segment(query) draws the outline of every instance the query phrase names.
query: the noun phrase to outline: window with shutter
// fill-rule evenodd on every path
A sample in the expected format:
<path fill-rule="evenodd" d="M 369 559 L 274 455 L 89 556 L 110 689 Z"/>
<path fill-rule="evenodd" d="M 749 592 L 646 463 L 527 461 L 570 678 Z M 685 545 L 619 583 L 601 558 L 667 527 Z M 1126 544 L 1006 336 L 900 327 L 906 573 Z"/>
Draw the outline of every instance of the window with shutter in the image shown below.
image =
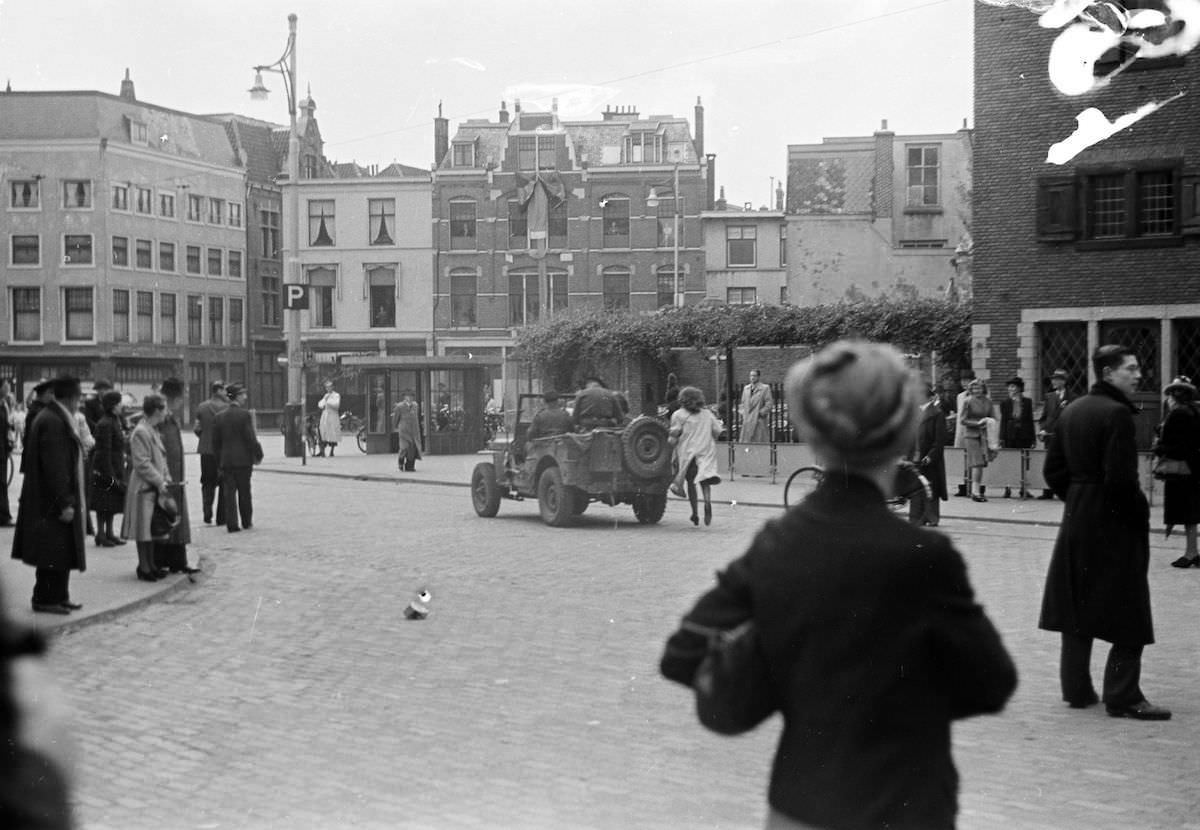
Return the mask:
<path fill-rule="evenodd" d="M 1188 168 L 1183 171 L 1181 177 L 1181 195 L 1180 199 L 1181 213 L 1181 232 L 1185 235 L 1200 235 L 1200 168 Z"/>
<path fill-rule="evenodd" d="M 1072 241 L 1076 238 L 1076 185 L 1074 175 L 1067 176 L 1049 176 L 1040 178 L 1038 182 L 1037 235 L 1038 240 L 1055 242 Z"/>

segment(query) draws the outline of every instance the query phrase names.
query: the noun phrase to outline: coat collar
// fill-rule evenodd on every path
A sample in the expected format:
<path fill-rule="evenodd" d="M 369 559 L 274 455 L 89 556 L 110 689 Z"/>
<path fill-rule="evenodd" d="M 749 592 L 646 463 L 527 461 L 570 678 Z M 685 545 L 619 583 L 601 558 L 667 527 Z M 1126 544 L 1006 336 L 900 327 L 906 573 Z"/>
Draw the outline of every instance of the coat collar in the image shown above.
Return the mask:
<path fill-rule="evenodd" d="M 1132 401 L 1123 393 L 1110 383 L 1103 381 L 1098 381 L 1089 389 L 1089 394 L 1104 396 L 1110 398 L 1126 407 L 1135 414 L 1142 412 L 1140 407 Z"/>
<path fill-rule="evenodd" d="M 885 511 L 885 495 L 873 482 L 856 474 L 832 469 L 825 471 L 820 485 L 812 495 L 808 503 L 821 513 L 847 514 L 861 516 L 870 511 Z"/>

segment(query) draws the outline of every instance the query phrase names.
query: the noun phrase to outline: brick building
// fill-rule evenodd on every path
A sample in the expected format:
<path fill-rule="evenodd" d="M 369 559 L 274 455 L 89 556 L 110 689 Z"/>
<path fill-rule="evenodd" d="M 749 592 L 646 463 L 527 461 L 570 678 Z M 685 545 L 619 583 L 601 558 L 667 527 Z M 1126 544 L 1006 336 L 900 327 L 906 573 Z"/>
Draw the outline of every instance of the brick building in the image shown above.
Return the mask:
<path fill-rule="evenodd" d="M 0 92 L 0 167 L 4 180 L 0 224 L 5 251 L 0 263 L 0 376 L 15 378 L 19 395 L 40 378 L 66 372 L 88 379 L 109 378 L 119 388 L 138 396 L 170 374 L 201 384 L 214 376 L 238 381 L 246 378 L 245 304 L 246 286 L 245 172 L 220 123 L 137 100 L 127 72 L 119 96 L 95 91 Z"/>
<path fill-rule="evenodd" d="M 1046 62 L 1057 31 L 1038 27 L 1036 17 L 1024 10 L 975 5 L 975 179 L 973 362 L 979 376 L 1000 380 L 1019 374 L 1039 400 L 1047 377 L 1057 367 L 1070 371 L 1076 392 L 1085 390 L 1089 381 L 1088 356 L 1097 345 L 1116 341 L 1136 347 L 1142 363 L 1144 415 L 1138 419 L 1141 444 L 1149 444 L 1161 387 L 1175 373 L 1200 374 L 1200 134 L 1200 100 L 1190 94 L 1059 166 L 1045 162 L 1048 147 L 1072 134 L 1079 111 L 1095 105 L 1111 120 L 1143 104 L 1200 85 L 1200 56 L 1137 61 L 1104 89 L 1081 99 L 1062 96 L 1050 86 Z M 1114 54 L 1096 65 L 1098 74 L 1115 68 Z"/>
<path fill-rule="evenodd" d="M 872 136 L 826 138 L 819 144 L 789 144 L 786 206 L 788 293 L 791 303 L 809 305 L 880 296 L 930 296 L 945 292 L 953 276 L 960 282 L 970 277 L 964 272 L 970 250 L 972 134 L 968 128 L 945 134 L 897 135 L 884 123 Z"/>
<path fill-rule="evenodd" d="M 503 103 L 497 120 L 473 119 L 461 123 L 451 138 L 448 121 L 439 115 L 435 123 L 435 171 L 433 177 L 433 210 L 436 280 L 433 317 L 436 355 L 482 355 L 505 359 L 506 394 L 529 388 L 533 379 L 521 376 L 521 366 L 507 360 L 515 329 L 546 316 L 576 309 L 653 310 L 676 303 L 677 291 L 688 304 L 702 301 L 706 294 L 700 212 L 713 205 L 713 157 L 703 155 L 703 109 L 697 101 L 694 137 L 686 118 L 668 115 L 641 116 L 634 108 L 607 109 L 598 120 L 562 121 L 554 105 L 549 112 L 524 111 L 516 101 L 511 115 Z M 639 403 L 644 387 L 636 373 L 608 379 Z M 538 188 L 544 188 L 545 207 L 538 207 Z"/>
<path fill-rule="evenodd" d="M 702 212 L 705 256 L 705 282 L 708 301 L 732 305 L 779 304 L 788 302 L 787 253 L 787 224 L 783 210 L 723 209 L 723 199 L 717 201 L 716 210 Z"/>

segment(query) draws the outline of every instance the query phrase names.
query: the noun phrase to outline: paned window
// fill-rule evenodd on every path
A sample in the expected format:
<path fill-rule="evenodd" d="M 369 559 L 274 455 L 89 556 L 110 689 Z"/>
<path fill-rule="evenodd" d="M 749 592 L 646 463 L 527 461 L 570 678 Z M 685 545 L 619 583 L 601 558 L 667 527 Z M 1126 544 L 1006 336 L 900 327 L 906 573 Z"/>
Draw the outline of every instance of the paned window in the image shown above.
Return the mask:
<path fill-rule="evenodd" d="M 208 201 L 208 223 L 216 225 L 220 225 L 224 224 L 225 218 L 225 201 L 222 199 L 210 197 Z"/>
<path fill-rule="evenodd" d="M 227 255 L 228 275 L 234 278 L 242 278 L 243 274 L 242 261 L 242 251 L 229 250 Z"/>
<path fill-rule="evenodd" d="M 787 264 L 787 225 L 780 225 L 779 233 L 780 235 L 779 262 L 781 267 L 786 266 Z"/>
<path fill-rule="evenodd" d="M 633 133 L 625 139 L 625 155 L 627 163 L 661 163 L 663 155 L 663 137 L 653 132 L 642 130 Z"/>
<path fill-rule="evenodd" d="M 223 272 L 223 251 L 219 248 L 207 248 L 207 274 L 210 276 L 220 276 Z"/>
<path fill-rule="evenodd" d="M 746 226 L 726 226 L 726 247 L 727 267 L 756 267 L 756 226 L 750 225 Z"/>
<path fill-rule="evenodd" d="M 1068 373 L 1068 388 L 1072 395 L 1077 396 L 1087 392 L 1088 376 L 1088 347 L 1087 324 L 1082 321 L 1046 322 L 1038 324 L 1039 356 L 1042 377 L 1048 378 L 1055 370 L 1062 369 Z M 1048 390 L 1048 382 L 1043 392 Z"/>
<path fill-rule="evenodd" d="M 683 199 L 668 195 L 660 198 L 657 208 L 657 246 L 663 248 L 672 248 L 676 245 L 675 236 L 677 226 L 680 236 L 678 245 L 683 246 L 682 234 L 683 230 Z"/>
<path fill-rule="evenodd" d="M 474 154 L 474 144 L 466 142 L 457 142 L 453 144 L 453 167 L 475 167 Z"/>
<path fill-rule="evenodd" d="M 111 248 L 112 256 L 112 264 L 115 266 L 128 267 L 129 263 L 129 241 L 127 237 L 119 236 L 113 236 Z"/>
<path fill-rule="evenodd" d="M 279 276 L 269 275 L 264 275 L 260 277 L 261 292 L 262 324 L 266 326 L 278 326 L 280 319 L 281 291 L 281 282 Z"/>
<path fill-rule="evenodd" d="M 64 312 L 64 340 L 69 341 L 94 341 L 94 318 L 93 289 L 88 287 L 63 288 Z"/>
<path fill-rule="evenodd" d="M 308 270 L 310 289 L 310 307 L 311 325 L 315 328 L 334 328 L 334 304 L 337 274 L 332 268 L 324 267 L 315 267 Z"/>
<path fill-rule="evenodd" d="M 201 345 L 203 337 L 203 297 L 199 295 L 187 295 L 188 340 L 188 345 Z"/>
<path fill-rule="evenodd" d="M 567 203 L 565 199 L 556 204 L 551 205 L 548 210 L 548 247 L 558 249 L 568 247 L 568 212 Z"/>
<path fill-rule="evenodd" d="M 174 272 L 176 269 L 175 256 L 175 244 L 170 242 L 159 242 L 159 270 L 166 272 Z"/>
<path fill-rule="evenodd" d="M 741 306 L 756 304 L 757 300 L 756 288 L 752 287 L 728 287 L 727 292 L 726 301 L 728 305 Z"/>
<path fill-rule="evenodd" d="M 605 268 L 602 274 L 603 307 L 607 311 L 616 311 L 629 309 L 630 304 L 630 283 L 631 273 L 630 268 L 619 266 Z"/>
<path fill-rule="evenodd" d="M 159 193 L 159 216 L 166 218 L 175 218 L 175 198 L 174 194 L 164 193 Z"/>
<path fill-rule="evenodd" d="M 309 242 L 310 246 L 333 246 L 335 242 L 335 200 L 310 200 L 308 204 Z"/>
<path fill-rule="evenodd" d="M 611 196 L 601 200 L 601 205 L 603 213 L 603 245 L 607 247 L 628 248 L 630 244 L 629 236 L 630 228 L 630 203 L 628 197 L 618 196 Z"/>
<path fill-rule="evenodd" d="M 1123 171 L 1103 172 L 1085 176 L 1083 182 L 1086 199 L 1085 236 L 1093 240 L 1125 240 L 1176 236 L 1179 232 L 1179 217 L 1180 209 L 1175 171 L 1171 169 L 1134 169 Z"/>
<path fill-rule="evenodd" d="M 32 287 L 11 288 L 11 306 L 13 310 L 13 317 L 12 340 L 16 342 L 40 342 L 42 338 L 41 329 L 41 292 L 39 288 Z"/>
<path fill-rule="evenodd" d="M 138 291 L 136 295 L 136 342 L 143 343 L 153 342 L 154 315 L 154 297 L 153 292 L 143 291 Z"/>
<path fill-rule="evenodd" d="M 243 322 L 244 312 L 244 304 L 242 298 L 229 298 L 229 345 L 234 346 L 240 346 L 244 345 L 244 326 Z"/>
<path fill-rule="evenodd" d="M 153 213 L 153 196 L 152 191 L 148 188 L 136 187 L 135 192 L 136 202 L 135 206 L 138 213 L 149 214 Z"/>
<path fill-rule="evenodd" d="M 940 148 L 936 145 L 930 146 L 907 146 L 907 207 L 931 207 L 939 205 L 939 160 Z"/>
<path fill-rule="evenodd" d="M 537 169 L 542 170 L 552 170 L 557 168 L 557 154 L 559 143 L 559 136 L 550 135 L 548 136 L 537 136 Z"/>
<path fill-rule="evenodd" d="M 231 202 L 228 205 L 228 222 L 231 227 L 242 227 L 243 223 L 243 207 L 241 203 Z"/>
<path fill-rule="evenodd" d="M 10 181 L 10 198 L 9 207 L 16 209 L 36 209 L 40 207 L 40 179 L 16 179 Z"/>
<path fill-rule="evenodd" d="M 93 261 L 93 244 L 91 235 L 64 235 L 64 265 L 91 265 Z"/>
<path fill-rule="evenodd" d="M 450 249 L 467 250 L 472 250 L 476 248 L 476 203 L 471 200 L 454 200 L 449 203 Z"/>
<path fill-rule="evenodd" d="M 509 272 L 509 325 L 514 327 L 527 325 L 537 321 L 539 314 L 538 274 L 536 270 L 524 269 Z"/>
<path fill-rule="evenodd" d="M 280 247 L 280 212 L 271 210 L 260 210 L 261 240 L 262 244 L 261 253 L 262 257 L 273 259 L 279 257 Z"/>
<path fill-rule="evenodd" d="M 367 272 L 369 297 L 370 323 L 371 327 L 393 328 L 396 324 L 396 273 L 394 268 L 379 266 L 370 268 Z"/>
<path fill-rule="evenodd" d="M 112 341 L 118 343 L 126 343 L 130 341 L 130 302 L 129 291 L 124 289 L 114 289 L 112 295 L 112 310 L 113 324 Z"/>
<path fill-rule="evenodd" d="M 395 227 L 395 199 L 368 199 L 369 213 L 369 244 L 374 245 L 394 245 L 392 231 Z"/>
<path fill-rule="evenodd" d="M 140 269 L 149 270 L 153 268 L 153 244 L 152 240 L 138 239 L 135 242 L 135 266 Z"/>
<path fill-rule="evenodd" d="M 656 280 L 657 308 L 672 307 L 675 303 L 676 288 L 677 286 L 676 273 L 671 266 L 662 266 L 656 270 Z M 682 274 L 680 274 L 679 287 L 682 291 Z"/>
<path fill-rule="evenodd" d="M 176 311 L 176 295 L 168 293 L 160 294 L 159 303 L 159 317 L 160 339 L 163 344 L 175 344 L 177 340 Z"/>
<path fill-rule="evenodd" d="M 63 185 L 63 207 L 70 209 L 88 209 L 92 207 L 92 183 L 88 180 L 64 180 Z"/>
<path fill-rule="evenodd" d="M 129 206 L 129 186 L 114 184 L 112 187 L 112 201 L 111 206 L 114 210 L 127 211 Z"/>
<path fill-rule="evenodd" d="M 189 194 L 188 199 L 187 221 L 200 222 L 202 219 L 204 203 L 204 199 L 201 195 Z"/>
<path fill-rule="evenodd" d="M 477 325 L 477 275 L 473 269 L 453 269 L 450 274 L 451 306 L 451 319 L 450 326 L 455 327 L 473 327 Z"/>
<path fill-rule="evenodd" d="M 518 169 L 524 171 L 531 171 L 536 169 L 537 161 L 537 148 L 536 137 L 532 136 L 518 136 L 516 140 L 517 144 L 517 151 Z"/>
<path fill-rule="evenodd" d="M 201 260 L 201 248 L 198 246 L 189 245 L 185 247 L 186 263 L 186 273 L 191 274 L 198 275 L 202 273 Z"/>
<path fill-rule="evenodd" d="M 15 266 L 24 265 L 40 265 L 40 237 L 36 235 L 13 235 L 11 239 L 11 248 L 10 263 Z"/>
<path fill-rule="evenodd" d="M 209 297 L 209 344 L 214 345 L 224 345 L 224 298 L 219 296 Z"/>
<path fill-rule="evenodd" d="M 528 245 L 527 231 L 528 233 L 527 214 L 518 200 L 509 200 L 508 205 L 509 249 L 525 249 Z"/>

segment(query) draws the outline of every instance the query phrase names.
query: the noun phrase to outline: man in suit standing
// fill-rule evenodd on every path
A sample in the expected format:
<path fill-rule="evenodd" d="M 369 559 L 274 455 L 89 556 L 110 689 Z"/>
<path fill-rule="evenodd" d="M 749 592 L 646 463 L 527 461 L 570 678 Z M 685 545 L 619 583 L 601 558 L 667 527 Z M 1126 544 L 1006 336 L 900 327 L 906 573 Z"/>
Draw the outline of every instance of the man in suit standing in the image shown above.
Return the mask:
<path fill-rule="evenodd" d="M 203 519 L 206 524 L 213 522 L 213 508 L 215 499 L 217 524 L 225 524 L 224 496 L 220 486 L 219 463 L 213 447 L 216 417 L 229 406 L 225 391 L 225 385 L 221 380 L 211 383 L 210 398 L 200 404 L 196 409 L 194 432 L 198 437 L 198 452 L 200 456 Z"/>
<path fill-rule="evenodd" d="M 213 450 L 220 466 L 227 531 L 231 533 L 252 527 L 253 509 L 251 491 L 251 474 L 253 465 L 262 461 L 263 453 L 257 438 L 251 415 L 245 408 L 247 393 L 242 384 L 232 383 L 225 388 L 230 405 L 216 416 L 213 437 Z"/>
<path fill-rule="evenodd" d="M 0 527 L 7 527 L 13 524 L 8 492 L 8 462 L 14 448 L 11 423 L 12 403 L 9 383 L 6 379 L 0 381 L 0 474 L 3 478 L 3 486 L 0 490 Z"/>
<path fill-rule="evenodd" d="M 23 453 L 24 476 L 11 557 L 34 567 L 36 573 L 32 599 L 33 611 L 41 613 L 66 614 L 83 607 L 69 600 L 69 579 L 71 570 L 85 571 L 85 511 L 82 442 L 73 417 L 82 396 L 78 378 L 63 376 L 51 382 L 52 401 L 44 406 L 33 421 Z"/>
<path fill-rule="evenodd" d="M 926 384 L 926 401 L 920 410 L 915 447 L 912 456 L 920 472 L 929 481 L 929 494 L 922 488 L 910 497 L 909 510 L 910 524 L 937 527 L 940 521 L 940 501 L 948 499 L 944 459 L 944 449 L 948 432 L 944 413 L 940 405 L 940 399 L 932 384 Z"/>
<path fill-rule="evenodd" d="M 1143 647 L 1154 642 L 1148 577 L 1150 504 L 1140 487 L 1134 417 L 1137 408 L 1131 399 L 1141 379 L 1138 359 L 1129 347 L 1105 344 L 1091 357 L 1097 381 L 1087 394 L 1062 413 L 1044 465 L 1045 480 L 1066 503 L 1046 578 L 1039 628 L 1061 633 L 1060 679 L 1063 699 L 1073 708 L 1083 708 L 1099 702 L 1090 673 L 1090 658 L 1095 637 L 1111 643 L 1104 675 L 1102 697 L 1109 715 L 1144 720 L 1167 720 L 1172 712 L 1148 703 L 1139 685 Z"/>
<path fill-rule="evenodd" d="M 1067 389 L 1069 374 L 1064 369 L 1055 369 L 1050 378 L 1052 390 L 1045 398 L 1041 415 L 1038 420 L 1038 435 L 1041 439 L 1044 447 L 1048 449 L 1056 429 L 1063 410 L 1072 399 Z M 1052 500 L 1054 496 L 1052 489 L 1046 489 L 1039 498 L 1045 500 Z"/>

